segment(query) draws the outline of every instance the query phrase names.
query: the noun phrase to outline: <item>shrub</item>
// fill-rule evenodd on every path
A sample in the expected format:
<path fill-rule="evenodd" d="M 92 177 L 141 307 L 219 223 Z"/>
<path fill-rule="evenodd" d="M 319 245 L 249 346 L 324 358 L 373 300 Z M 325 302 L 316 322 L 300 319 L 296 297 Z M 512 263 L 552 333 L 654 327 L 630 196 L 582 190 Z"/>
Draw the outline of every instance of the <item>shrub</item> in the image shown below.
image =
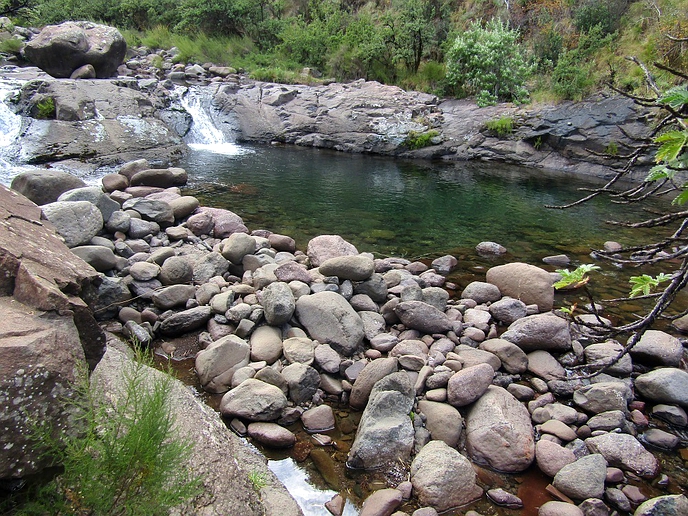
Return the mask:
<path fill-rule="evenodd" d="M 486 129 L 496 134 L 500 138 L 508 135 L 512 133 L 514 128 L 514 121 L 512 117 L 505 117 L 507 116 L 497 119 L 488 121 L 485 125 Z"/>
<path fill-rule="evenodd" d="M 414 131 L 409 131 L 403 144 L 410 150 L 417 150 L 429 146 L 433 144 L 433 138 L 437 137 L 439 133 L 435 130 L 429 130 L 429 131 L 421 133 Z"/>
<path fill-rule="evenodd" d="M 35 117 L 41 119 L 54 119 L 56 114 L 56 108 L 54 99 L 51 97 L 44 97 L 38 101 L 35 105 Z"/>
<path fill-rule="evenodd" d="M 456 38 L 448 53 L 447 64 L 447 80 L 450 86 L 458 88 L 460 94 L 476 94 L 479 106 L 494 104 L 499 100 L 522 102 L 527 101 L 528 93 L 524 85 L 532 70 L 524 50 L 518 42 L 519 31 L 509 29 L 507 25 L 496 19 L 492 19 L 484 28 L 477 22 L 473 23 L 468 31 Z"/>

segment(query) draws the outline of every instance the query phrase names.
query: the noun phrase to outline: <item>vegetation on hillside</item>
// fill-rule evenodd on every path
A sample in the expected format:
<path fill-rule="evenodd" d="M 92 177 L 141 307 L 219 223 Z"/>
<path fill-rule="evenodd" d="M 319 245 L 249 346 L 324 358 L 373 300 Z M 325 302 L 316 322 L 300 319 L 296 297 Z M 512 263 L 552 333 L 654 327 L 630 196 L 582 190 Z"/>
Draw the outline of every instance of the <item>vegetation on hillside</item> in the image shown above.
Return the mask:
<path fill-rule="evenodd" d="M 130 43 L 157 48 L 179 47 L 179 62 L 214 62 L 249 71 L 258 70 L 261 77 L 293 77 L 304 66 L 341 81 L 363 78 L 441 94 L 460 96 L 478 94 L 486 104 L 499 100 L 525 100 L 528 90 L 534 99 L 580 99 L 611 80 L 628 92 L 644 90 L 644 79 L 624 57 L 633 55 L 648 63 L 660 61 L 679 70 L 688 64 L 688 19 L 688 0 L 465 0 L 460 2 L 445 0 L 175 0 L 0 0 L 0 15 L 9 15 L 19 23 L 39 25 L 74 19 L 87 19 L 111 24 L 123 29 Z M 472 59 L 458 50 L 473 33 L 493 41 L 493 45 L 474 45 Z M 466 79 L 456 72 L 467 64 L 473 73 L 477 62 L 491 68 Z M 664 86 L 672 86 L 673 76 L 659 72 L 658 82 Z M 503 53 L 508 46 L 514 53 Z"/>

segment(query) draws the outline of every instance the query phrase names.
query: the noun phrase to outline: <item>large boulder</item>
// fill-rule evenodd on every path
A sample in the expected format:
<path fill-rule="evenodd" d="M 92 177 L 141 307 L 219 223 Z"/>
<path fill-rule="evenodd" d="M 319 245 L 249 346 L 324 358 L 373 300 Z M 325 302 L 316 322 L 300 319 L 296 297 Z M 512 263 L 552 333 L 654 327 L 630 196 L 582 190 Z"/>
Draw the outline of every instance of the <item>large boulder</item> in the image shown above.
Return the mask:
<path fill-rule="evenodd" d="M 55 202 L 60 195 L 69 190 L 86 186 L 83 180 L 69 173 L 57 170 L 27 170 L 14 177 L 11 184 L 12 189 L 22 194 L 35 203 L 39 205 Z"/>
<path fill-rule="evenodd" d="M 371 392 L 374 386 L 378 381 L 392 373 L 397 371 L 397 359 L 392 356 L 387 358 L 379 358 L 368 363 L 358 375 L 355 381 L 349 398 L 351 406 L 356 409 L 363 409 L 367 403 Z"/>
<path fill-rule="evenodd" d="M 505 389 L 495 386 L 490 386 L 480 399 L 473 404 L 466 416 L 466 447 L 471 458 L 477 463 L 487 465 L 495 470 L 512 473 L 523 471 L 529 467 L 535 456 L 535 445 L 530 415 L 525 407 Z"/>
<path fill-rule="evenodd" d="M 456 447 L 459 441 L 461 435 L 463 424 L 463 419 L 458 410 L 448 404 L 425 400 L 418 401 L 418 408 L 422 414 L 426 416 L 426 427 L 430 433 L 432 439 L 442 441 L 452 448 Z"/>
<path fill-rule="evenodd" d="M 273 282 L 263 289 L 263 296 L 262 303 L 265 313 L 265 317 L 268 324 L 275 326 L 281 325 L 289 321 L 294 313 L 296 304 L 293 293 L 287 283 L 281 282 Z"/>
<path fill-rule="evenodd" d="M 501 338 L 515 344 L 526 352 L 541 350 L 560 352 L 565 352 L 571 349 L 571 337 L 567 320 L 550 313 L 544 313 L 518 319 L 511 324 L 506 332 L 502 334 Z"/>
<path fill-rule="evenodd" d="M 325 291 L 314 294 L 302 296 L 296 301 L 296 314 L 299 320 L 307 330 L 310 336 L 321 343 L 328 344 L 338 352 L 346 356 L 352 355 L 363 339 L 364 335 L 363 321 L 343 296 L 333 292 Z"/>
<path fill-rule="evenodd" d="M 231 388 L 233 374 L 240 368 L 245 366 L 249 363 L 250 353 L 250 348 L 248 343 L 235 335 L 228 335 L 212 343 L 204 350 L 200 351 L 196 357 L 195 366 L 200 382 L 204 389 L 216 393 L 225 393 Z"/>
<path fill-rule="evenodd" d="M 59 25 L 49 25 L 44 27 L 39 34 L 26 44 L 24 52 L 27 59 L 37 66 L 56 78 L 69 78 L 76 69 L 88 64 L 92 65 L 98 78 L 105 78 L 117 75 L 117 69 L 122 62 L 126 53 L 127 47 L 126 42 L 120 32 L 115 28 L 84 21 L 64 22 Z"/>
<path fill-rule="evenodd" d="M 372 258 L 364 255 L 356 255 L 352 256 L 340 256 L 327 259 L 319 266 L 319 272 L 326 276 L 336 276 L 344 280 L 359 281 L 363 281 L 369 278 L 375 270 Z"/>
<path fill-rule="evenodd" d="M 320 235 L 310 240 L 307 246 L 307 255 L 313 267 L 318 267 L 329 259 L 344 256 L 353 256 L 359 254 L 355 246 L 351 244 L 338 235 Z"/>
<path fill-rule="evenodd" d="M 239 417 L 252 421 L 271 421 L 279 418 L 283 410 L 287 406 L 288 400 L 280 388 L 257 379 L 249 378 L 224 395 L 220 404 L 220 411 L 224 416 Z"/>
<path fill-rule="evenodd" d="M 356 436 L 348 455 L 347 466 L 357 469 L 374 469 L 400 461 L 409 461 L 414 442 L 414 430 L 409 414 L 414 403 L 415 393 L 410 378 L 406 372 L 398 372 L 387 376 L 376 383 L 370 395 L 369 401 L 362 415 Z"/>
<path fill-rule="evenodd" d="M 72 189 L 63 193 L 58 197 L 57 201 L 86 201 L 90 202 L 98 208 L 101 213 L 104 222 L 107 222 L 114 212 L 120 210 L 120 205 L 112 199 L 99 187 L 92 187 L 84 186 L 84 187 Z"/>
<path fill-rule="evenodd" d="M 86 244 L 103 228 L 103 218 L 99 209 L 93 204 L 87 201 L 71 201 L 57 202 L 42 205 L 43 216 L 54 225 L 58 233 L 63 237 L 65 244 L 69 247 L 74 247 L 80 245 Z"/>
<path fill-rule="evenodd" d="M 476 474 L 470 462 L 455 449 L 449 446 L 444 441 L 434 440 L 424 446 L 412 462 L 410 471 L 412 484 L 421 504 L 426 506 L 430 506 L 441 512 L 464 506 L 476 500 L 482 496 L 482 490 L 476 483 Z"/>
<path fill-rule="evenodd" d="M 502 295 L 521 300 L 527 305 L 536 304 L 542 313 L 553 309 L 554 293 L 552 277 L 550 273 L 538 267 L 519 262 L 515 262 L 490 268 L 487 272 L 486 277 L 487 282 L 497 286 Z"/>
<path fill-rule="evenodd" d="M 639 341 L 631 348 L 630 353 L 633 359 L 647 365 L 654 365 L 674 367 L 679 367 L 683 354 L 683 345 L 678 339 L 662 331 L 656 330 L 646 330 Z"/>
<path fill-rule="evenodd" d="M 668 367 L 657 369 L 641 375 L 636 378 L 635 385 L 636 390 L 644 397 L 653 402 L 660 403 L 677 404 L 683 407 L 688 407 L 688 372 L 681 369 Z"/>
<path fill-rule="evenodd" d="M 679 494 L 677 495 L 666 495 L 653 498 L 642 503 L 635 511 L 634 516 L 680 516 L 688 514 L 688 498 L 684 495 Z"/>
<path fill-rule="evenodd" d="M 652 478 L 656 476 L 659 470 L 659 463 L 652 453 L 646 450 L 643 446 L 634 436 L 623 433 L 607 433 L 586 439 L 585 443 L 588 449 L 593 453 L 599 453 L 604 457 L 610 466 L 617 467 L 634 473 L 645 478 Z"/>
<path fill-rule="evenodd" d="M 452 329 L 452 323 L 446 315 L 435 307 L 422 301 L 403 301 L 394 307 L 394 312 L 405 326 L 430 334 L 437 333 L 443 333 Z"/>

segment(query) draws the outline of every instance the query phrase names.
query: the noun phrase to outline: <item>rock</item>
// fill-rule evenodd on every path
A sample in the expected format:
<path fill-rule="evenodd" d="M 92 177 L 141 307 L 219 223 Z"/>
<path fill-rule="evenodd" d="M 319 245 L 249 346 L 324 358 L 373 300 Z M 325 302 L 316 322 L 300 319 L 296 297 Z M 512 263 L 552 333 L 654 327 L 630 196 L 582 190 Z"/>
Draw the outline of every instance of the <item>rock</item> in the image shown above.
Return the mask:
<path fill-rule="evenodd" d="M 503 296 L 508 296 L 520 300 L 526 304 L 537 304 L 540 312 L 547 312 L 553 308 L 554 291 L 552 278 L 549 272 L 534 266 L 523 263 L 516 262 L 490 268 L 486 273 L 486 282 L 496 285 Z"/>
<path fill-rule="evenodd" d="M 285 448 L 293 446 L 296 441 L 295 435 L 287 429 L 275 423 L 263 422 L 253 422 L 248 425 L 247 430 L 249 436 L 263 445 L 274 448 Z"/>
<path fill-rule="evenodd" d="M 679 367 L 683 354 L 683 345 L 678 339 L 662 331 L 656 330 L 646 330 L 639 341 L 631 348 L 630 353 L 633 359 L 642 363 L 653 366 L 657 365 L 660 366 Z"/>
<path fill-rule="evenodd" d="M 669 422 L 669 423 L 678 427 L 688 427 L 688 415 L 685 410 L 678 406 L 675 406 L 663 404 L 659 404 L 652 407 L 652 416 L 663 420 Z"/>
<path fill-rule="evenodd" d="M 157 277 L 160 271 L 160 268 L 157 264 L 145 262 L 138 262 L 133 264 L 130 268 L 130 274 L 135 280 L 140 281 L 149 281 Z"/>
<path fill-rule="evenodd" d="M 615 360 L 623 350 L 623 346 L 619 343 L 615 341 L 608 341 L 601 343 L 595 343 L 586 347 L 584 351 L 586 363 L 591 365 L 602 366 L 610 364 Z M 633 368 L 632 360 L 630 354 L 625 354 L 622 358 L 612 365 L 607 368 L 606 372 L 610 374 L 627 375 L 631 373 Z"/>
<path fill-rule="evenodd" d="M 30 170 L 19 173 L 12 181 L 10 188 L 20 193 L 39 206 L 57 201 L 57 198 L 63 193 L 69 190 L 86 186 L 83 180 L 68 173 L 57 170 Z"/>
<path fill-rule="evenodd" d="M 270 326 L 260 326 L 254 330 L 250 338 L 251 360 L 258 362 L 265 361 L 269 364 L 271 364 L 278 360 L 282 355 L 283 347 L 280 329 Z"/>
<path fill-rule="evenodd" d="M 224 242 L 222 249 L 222 255 L 231 262 L 236 265 L 240 265 L 244 257 L 247 255 L 255 253 L 256 249 L 256 242 L 255 238 L 245 233 L 232 233 Z"/>
<path fill-rule="evenodd" d="M 120 204 L 113 200 L 99 187 L 84 187 L 73 189 L 65 192 L 60 195 L 57 200 L 58 202 L 81 201 L 88 201 L 97 207 L 101 213 L 103 221 L 108 221 L 112 214 L 120 209 Z"/>
<path fill-rule="evenodd" d="M 550 313 L 532 315 L 519 319 L 512 323 L 501 338 L 515 344 L 523 350 L 527 352 L 539 350 L 544 350 L 556 352 L 565 352 L 571 349 L 571 337 L 567 321 L 564 319 Z"/>
<path fill-rule="evenodd" d="M 220 405 L 220 411 L 223 415 L 231 417 L 240 417 L 252 421 L 270 421 L 278 419 L 288 402 L 286 397 L 280 388 L 257 379 L 253 378 L 246 380 L 223 396 Z"/>
<path fill-rule="evenodd" d="M 644 478 L 652 478 L 656 476 L 659 470 L 659 464 L 657 460 L 651 453 L 647 451 L 637 439 L 631 435 L 619 433 L 607 433 L 595 437 L 591 437 L 585 440 L 586 447 L 593 453 L 598 453 L 604 456 L 610 466 L 617 467 L 627 471 L 630 471 Z"/>
<path fill-rule="evenodd" d="M 566 371 L 556 359 L 547 351 L 539 350 L 531 352 L 527 355 L 528 371 L 537 376 L 547 381 L 551 380 L 562 379 L 566 377 Z"/>
<path fill-rule="evenodd" d="M 688 372 L 677 368 L 660 368 L 638 376 L 635 381 L 635 388 L 641 395 L 651 401 L 661 403 L 676 404 L 684 407 L 688 407 Z"/>
<path fill-rule="evenodd" d="M 41 207 L 44 217 L 55 226 L 56 230 L 63 238 L 67 247 L 73 247 L 86 244 L 103 228 L 103 218 L 101 213 L 96 206 L 87 201 L 75 201 L 73 202 L 57 202 L 46 204 Z"/>
<path fill-rule="evenodd" d="M 413 426 L 409 415 L 415 398 L 412 384 L 406 372 L 393 373 L 378 381 L 371 392 L 369 401 L 362 415 L 354 441 L 348 455 L 347 466 L 358 469 L 375 469 L 399 461 L 408 461 L 413 448 L 414 436 Z"/>
<path fill-rule="evenodd" d="M 152 299 L 153 303 L 159 308 L 166 310 L 176 307 L 185 306 L 188 300 L 193 298 L 195 293 L 195 287 L 188 285 L 172 285 L 161 290 L 153 294 Z"/>
<path fill-rule="evenodd" d="M 106 272 L 116 267 L 117 263 L 117 258 L 109 248 L 101 246 L 91 245 L 86 245 L 84 246 L 80 246 L 72 247 L 71 251 L 77 256 L 83 260 L 96 270 L 100 272 Z"/>
<path fill-rule="evenodd" d="M 433 306 L 421 301 L 405 301 L 400 303 L 394 308 L 394 312 L 405 326 L 416 329 L 422 332 L 431 334 L 436 333 L 443 333 L 452 329 L 452 324 L 446 315 Z"/>
<path fill-rule="evenodd" d="M 454 374 L 449 380 L 447 387 L 447 398 L 449 403 L 455 407 L 462 407 L 470 404 L 477 400 L 485 393 L 492 382 L 494 375 L 494 369 L 488 364 L 479 364 L 474 366 L 468 367 Z"/>
<path fill-rule="evenodd" d="M 553 482 L 554 487 L 566 495 L 575 500 L 583 500 L 589 498 L 602 498 L 604 494 L 607 462 L 601 454 L 592 454 L 581 458 L 565 466 L 558 471 L 555 476 Z"/>
<path fill-rule="evenodd" d="M 353 385 L 349 400 L 350 405 L 356 409 L 363 409 L 367 403 L 371 392 L 375 384 L 380 380 L 397 371 L 397 359 L 392 357 L 387 358 L 379 358 L 368 363 L 358 375 Z"/>
<path fill-rule="evenodd" d="M 501 365 L 504 370 L 509 373 L 516 374 L 524 373 L 528 367 L 528 358 L 524 351 L 514 344 L 503 339 L 490 339 L 480 343 L 479 349 L 492 353 L 501 361 Z"/>
<path fill-rule="evenodd" d="M 289 286 L 283 282 L 273 282 L 263 289 L 263 294 L 262 305 L 264 309 L 266 321 L 271 325 L 275 326 L 279 326 L 289 321 L 292 317 L 296 308 L 296 302 L 293 294 Z"/>
<path fill-rule="evenodd" d="M 124 202 L 122 206 L 124 210 L 132 209 L 139 213 L 143 219 L 156 222 L 162 227 L 166 227 L 174 223 L 174 214 L 171 207 L 167 202 L 145 198 L 134 198 Z"/>
<path fill-rule="evenodd" d="M 351 356 L 364 338 L 364 332 L 362 320 L 345 299 L 337 293 L 326 291 L 300 297 L 296 303 L 296 315 L 313 339 L 325 344 L 329 344 L 335 350 L 345 356 Z"/>
<path fill-rule="evenodd" d="M 164 169 L 148 169 L 137 172 L 130 177 L 130 186 L 149 186 L 167 188 L 178 186 L 184 186 L 188 180 L 188 176 L 185 170 L 180 168 L 168 168 Z"/>
<path fill-rule="evenodd" d="M 499 471 L 508 472 L 522 472 L 531 464 L 535 457 L 535 447 L 530 416 L 525 407 L 502 387 L 490 386 L 482 397 L 473 404 L 466 415 L 466 447 L 471 458 L 479 464 L 484 464 Z"/>
<path fill-rule="evenodd" d="M 28 60 L 54 77 L 61 78 L 69 78 L 76 69 L 88 64 L 93 65 L 97 78 L 105 78 L 117 75 L 117 68 L 123 61 L 127 48 L 125 40 L 117 29 L 103 25 L 82 21 L 70 22 L 55 25 L 49 25 L 44 27 L 39 34 L 27 43 L 24 48 L 24 52 Z"/>
<path fill-rule="evenodd" d="M 426 417 L 426 426 L 430 433 L 433 440 L 439 440 L 444 442 L 449 446 L 453 448 L 457 446 L 461 435 L 463 424 L 463 419 L 458 410 L 447 404 L 424 400 L 418 401 L 418 408 Z"/>
<path fill-rule="evenodd" d="M 575 505 L 569 503 L 556 501 L 548 501 L 541 506 L 538 511 L 538 516 L 584 516 L 583 512 Z"/>
<path fill-rule="evenodd" d="M 680 516 L 688 514 L 688 498 L 684 495 L 679 494 L 677 495 L 666 495 L 653 498 L 642 503 L 635 511 L 634 516 Z"/>
<path fill-rule="evenodd" d="M 248 230 L 244 224 L 240 216 L 235 213 L 228 210 L 215 208 L 201 207 L 199 211 L 211 214 L 213 221 L 212 236 L 220 239 L 228 237 L 235 233 L 248 233 Z"/>
<path fill-rule="evenodd" d="M 282 375 L 288 383 L 290 399 L 297 404 L 307 403 L 311 401 L 320 384 L 320 377 L 315 369 L 307 365 L 299 363 L 291 363 L 282 370 Z"/>
<path fill-rule="evenodd" d="M 199 352 L 196 357 L 195 368 L 201 384 L 205 390 L 216 393 L 223 393 L 231 389 L 233 373 L 240 368 L 248 365 L 250 352 L 249 343 L 235 335 L 228 335 L 209 345 L 206 349 Z"/>
<path fill-rule="evenodd" d="M 511 509 L 519 509 L 523 508 L 523 501 L 519 497 L 500 488 L 496 489 L 491 489 L 486 492 L 488 499 L 497 505 Z"/>
<path fill-rule="evenodd" d="M 373 273 L 375 269 L 373 260 L 369 257 L 364 255 L 354 255 L 352 256 L 338 256 L 325 260 L 319 267 L 319 272 L 325 276 L 337 276 L 342 280 L 363 281 L 369 278 Z"/>
<path fill-rule="evenodd" d="M 175 256 L 170 258 L 169 258 L 162 264 L 159 278 L 163 285 L 168 285 L 190 283 L 193 278 L 193 267 L 188 258 L 181 256 Z"/>
<path fill-rule="evenodd" d="M 207 235 L 212 232 L 214 225 L 214 221 L 211 213 L 203 211 L 203 212 L 196 213 L 190 216 L 186 222 L 187 227 L 195 236 Z"/>
<path fill-rule="evenodd" d="M 461 294 L 461 299 L 473 299 L 476 303 L 480 304 L 488 302 L 494 302 L 498 301 L 503 297 L 497 286 L 489 283 L 477 281 L 473 281 L 467 285 Z"/>
<path fill-rule="evenodd" d="M 601 382 L 575 390 L 573 396 L 574 403 L 587 411 L 595 413 L 599 413 L 611 410 L 616 410 L 627 411 L 628 402 L 633 398 L 631 390 L 626 384 L 619 382 Z"/>
<path fill-rule="evenodd" d="M 577 436 L 576 432 L 571 428 L 559 420 L 553 419 L 545 422 L 541 425 L 539 430 L 543 434 L 549 434 L 555 436 L 562 441 L 567 442 L 575 440 Z"/>
<path fill-rule="evenodd" d="M 305 337 L 293 337 L 285 340 L 282 344 L 284 356 L 289 363 L 301 363 L 307 365 L 311 365 L 314 360 L 314 350 L 315 346 L 312 340 Z"/>
<path fill-rule="evenodd" d="M 378 490 L 369 495 L 364 502 L 359 516 L 390 516 L 393 512 L 402 502 L 402 493 L 396 489 L 387 488 Z"/>
<path fill-rule="evenodd" d="M 535 449 L 537 465 L 542 472 L 551 477 L 553 477 L 565 466 L 577 460 L 574 454 L 570 449 L 563 447 L 556 443 L 545 439 L 540 439 L 537 443 Z"/>
<path fill-rule="evenodd" d="M 161 322 L 160 329 L 161 334 L 167 336 L 177 336 L 181 334 L 187 333 L 200 328 L 212 317 L 212 309 L 207 306 L 199 306 L 201 307 L 192 308 L 181 312 L 175 313 L 166 318 Z"/>
<path fill-rule="evenodd" d="M 199 206 L 200 205 L 198 199 L 192 196 L 182 196 L 168 202 L 173 211 L 174 216 L 177 221 L 185 218 L 194 213 Z"/>
<path fill-rule="evenodd" d="M 444 275 L 448 274 L 455 268 L 459 261 L 453 256 L 449 255 L 446 255 L 435 259 L 431 262 L 431 266 L 440 274 Z"/>
<path fill-rule="evenodd" d="M 424 446 L 414 459 L 411 465 L 411 482 L 421 504 L 431 506 L 441 512 L 464 506 L 476 500 L 482 496 L 482 490 L 476 483 L 476 475 L 470 462 L 456 450 L 442 441 L 433 440 Z"/>
<path fill-rule="evenodd" d="M 129 185 L 128 179 L 124 176 L 117 173 L 112 174 L 107 174 L 103 177 L 101 181 L 105 192 L 111 193 L 117 190 L 124 191 Z"/>
<path fill-rule="evenodd" d="M 493 242 L 486 241 L 484 242 L 480 242 L 476 247 L 476 252 L 480 255 L 490 256 L 493 255 L 495 256 L 504 254 L 508 251 L 504 247 L 497 243 Z"/>
<path fill-rule="evenodd" d="M 518 319 L 526 317 L 527 313 L 526 304 L 519 300 L 508 297 L 503 297 L 503 298 L 491 304 L 489 308 L 489 311 L 493 318 L 502 324 L 509 325 Z"/>
<path fill-rule="evenodd" d="M 331 430 L 335 427 L 335 420 L 332 408 L 326 405 L 322 405 L 310 409 L 301 414 L 301 420 L 306 430 L 310 433 L 325 432 Z"/>
<path fill-rule="evenodd" d="M 310 261 L 312 267 L 318 267 L 330 258 L 345 256 L 354 256 L 359 254 L 355 246 L 345 241 L 341 236 L 335 235 L 320 235 L 310 240 L 307 246 L 307 255 Z"/>
<path fill-rule="evenodd" d="M 193 264 L 193 282 L 197 284 L 203 284 L 209 282 L 212 277 L 221 276 L 228 271 L 229 263 L 220 253 L 215 252 L 211 252 L 203 256 Z"/>
<path fill-rule="evenodd" d="M 132 295 L 122 278 L 111 278 L 103 276 L 99 285 L 88 285 L 84 290 L 82 297 L 98 320 L 111 319 L 116 316 L 119 310 L 119 306 L 125 305 L 131 299 Z"/>

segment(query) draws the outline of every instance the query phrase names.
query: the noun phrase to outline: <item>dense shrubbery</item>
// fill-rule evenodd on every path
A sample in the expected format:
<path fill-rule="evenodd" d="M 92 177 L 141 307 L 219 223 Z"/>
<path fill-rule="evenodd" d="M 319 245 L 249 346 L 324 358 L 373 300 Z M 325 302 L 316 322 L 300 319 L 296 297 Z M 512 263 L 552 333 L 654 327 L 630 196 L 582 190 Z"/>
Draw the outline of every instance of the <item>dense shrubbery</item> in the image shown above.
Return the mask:
<path fill-rule="evenodd" d="M 659 59 L 677 68 L 688 65 L 687 43 L 666 38 L 665 33 L 680 39 L 688 36 L 688 24 L 685 19 L 688 0 L 659 0 L 652 2 L 573 0 L 531 0 L 517 3 L 472 0 L 458 3 L 447 0 L 401 0 L 344 2 L 340 0 L 0 0 L 0 14 L 14 17 L 20 23 L 37 25 L 73 19 L 88 19 L 108 23 L 125 30 L 128 40 L 154 47 L 178 46 L 180 61 L 219 62 L 266 77 L 273 69 L 278 76 L 298 77 L 301 68 L 310 67 L 339 80 L 364 78 L 442 94 L 481 94 L 481 103 L 492 103 L 495 99 L 524 100 L 525 87 L 537 91 L 537 98 L 580 98 L 615 75 L 622 88 L 641 88 L 643 83 L 631 64 L 624 60 L 625 55 L 636 55 L 648 63 Z M 499 66 L 480 62 L 483 71 L 465 69 L 462 73 L 475 75 L 466 81 L 457 75 L 455 43 L 475 30 L 476 19 L 500 30 L 514 48 L 505 72 Z M 593 36 L 604 42 L 595 49 L 580 47 Z M 537 74 L 527 81 L 527 63 L 535 63 Z M 509 44 L 503 44 L 501 50 L 489 50 L 495 58 Z M 445 62 L 451 71 L 449 78 L 445 77 Z M 663 78 L 670 84 L 674 79 L 667 75 Z M 474 47 L 492 44 L 480 41 Z"/>

